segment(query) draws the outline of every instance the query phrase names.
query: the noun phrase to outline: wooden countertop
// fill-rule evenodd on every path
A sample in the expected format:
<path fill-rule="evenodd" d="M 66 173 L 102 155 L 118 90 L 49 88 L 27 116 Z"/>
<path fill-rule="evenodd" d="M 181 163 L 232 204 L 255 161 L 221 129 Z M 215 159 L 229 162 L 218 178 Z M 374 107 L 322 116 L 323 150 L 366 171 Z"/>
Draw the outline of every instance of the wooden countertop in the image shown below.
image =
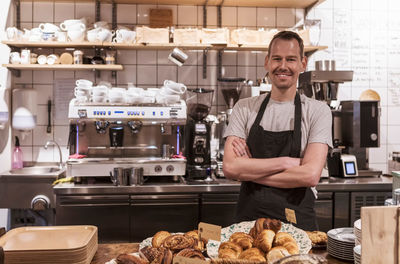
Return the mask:
<path fill-rule="evenodd" d="M 91 263 L 92 264 L 103 264 L 118 256 L 119 254 L 137 252 L 139 245 L 138 243 L 117 243 L 115 244 L 99 244 L 98 249 Z M 311 250 L 310 253 L 321 255 L 327 258 L 329 264 L 344 264 L 348 262 L 341 261 L 332 257 L 327 254 L 326 250 Z"/>

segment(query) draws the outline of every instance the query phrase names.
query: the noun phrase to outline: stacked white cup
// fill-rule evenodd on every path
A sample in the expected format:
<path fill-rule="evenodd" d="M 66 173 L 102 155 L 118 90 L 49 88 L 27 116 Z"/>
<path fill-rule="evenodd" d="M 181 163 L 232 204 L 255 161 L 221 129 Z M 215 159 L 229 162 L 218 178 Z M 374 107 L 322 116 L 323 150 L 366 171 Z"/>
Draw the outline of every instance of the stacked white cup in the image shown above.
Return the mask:
<path fill-rule="evenodd" d="M 178 103 L 181 98 L 182 95 L 186 92 L 187 88 L 184 84 L 175 82 L 170 80 L 166 80 L 164 81 L 164 85 L 160 90 L 160 91 L 157 96 L 156 99 L 158 103 L 169 104 Z"/>
<path fill-rule="evenodd" d="M 97 86 L 93 86 L 91 92 L 91 102 L 98 103 L 104 103 L 108 101 L 108 97 L 109 89 L 107 86 L 103 85 L 99 85 Z"/>
<path fill-rule="evenodd" d="M 74 94 L 77 101 L 83 103 L 89 101 L 92 91 L 93 87 L 93 83 L 91 81 L 83 79 L 80 79 L 76 81 L 76 86 L 74 90 Z"/>
<path fill-rule="evenodd" d="M 86 25 L 86 19 L 82 18 L 80 19 L 72 19 L 66 20 L 60 24 L 60 28 L 65 31 L 67 31 L 67 35 L 70 41 L 78 42 L 83 41 L 85 37 Z"/>

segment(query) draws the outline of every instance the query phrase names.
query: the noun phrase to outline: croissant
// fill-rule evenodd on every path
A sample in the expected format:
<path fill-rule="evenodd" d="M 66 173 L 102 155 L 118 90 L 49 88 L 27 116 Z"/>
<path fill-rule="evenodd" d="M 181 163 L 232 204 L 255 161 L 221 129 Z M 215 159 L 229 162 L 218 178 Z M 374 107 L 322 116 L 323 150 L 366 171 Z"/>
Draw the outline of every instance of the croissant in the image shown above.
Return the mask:
<path fill-rule="evenodd" d="M 283 244 L 283 248 L 284 246 L 291 255 L 298 254 L 299 254 L 299 248 L 296 242 L 287 242 Z"/>
<path fill-rule="evenodd" d="M 169 232 L 165 231 L 159 231 L 153 236 L 152 241 L 152 246 L 157 248 L 162 246 L 164 239 L 171 235 Z"/>
<path fill-rule="evenodd" d="M 273 243 L 275 235 L 275 233 L 274 231 L 269 229 L 265 229 L 258 235 L 254 243 L 255 246 L 260 249 L 267 253 L 268 252 L 271 250 Z"/>
<path fill-rule="evenodd" d="M 268 263 L 273 263 L 278 260 L 286 256 L 288 256 L 290 255 L 288 251 L 284 247 L 280 246 L 279 246 L 271 249 L 266 256 Z"/>
<path fill-rule="evenodd" d="M 238 245 L 244 250 L 251 248 L 253 245 L 254 240 L 253 239 L 250 235 L 243 232 L 235 232 L 237 233 L 233 233 L 229 239 L 229 241 Z"/>
<path fill-rule="evenodd" d="M 239 255 L 239 259 L 252 260 L 250 261 L 261 262 L 265 262 L 266 260 L 263 253 L 257 248 L 251 248 L 244 251 Z"/>
<path fill-rule="evenodd" d="M 249 233 L 255 240 L 259 234 L 265 229 L 269 229 L 274 231 L 276 234 L 281 228 L 282 224 L 280 220 L 267 218 L 260 218 L 256 220 L 254 225 L 251 229 Z"/>
<path fill-rule="evenodd" d="M 242 252 L 242 248 L 238 245 L 234 243 L 230 242 L 222 242 L 218 250 L 218 257 L 221 258 L 237 259 Z"/>
<path fill-rule="evenodd" d="M 145 260 L 135 256 L 126 254 L 120 254 L 116 259 L 117 264 L 147 264 L 149 263 Z"/>
<path fill-rule="evenodd" d="M 177 253 L 176 256 L 180 256 L 190 258 L 195 258 L 203 260 L 205 260 L 205 258 L 201 252 L 201 251 L 190 248 L 186 248 Z"/>
<path fill-rule="evenodd" d="M 167 248 L 173 251 L 177 251 L 181 250 L 185 248 L 189 248 L 193 246 L 193 240 L 191 239 L 189 239 L 183 235 L 177 234 L 173 235 L 171 235 L 164 239 L 163 243 L 163 247 Z"/>
<path fill-rule="evenodd" d="M 273 245 L 274 247 L 277 246 L 282 246 L 286 243 L 288 242 L 292 242 L 296 243 L 295 239 L 288 233 L 284 232 L 278 232 L 275 237 Z"/>

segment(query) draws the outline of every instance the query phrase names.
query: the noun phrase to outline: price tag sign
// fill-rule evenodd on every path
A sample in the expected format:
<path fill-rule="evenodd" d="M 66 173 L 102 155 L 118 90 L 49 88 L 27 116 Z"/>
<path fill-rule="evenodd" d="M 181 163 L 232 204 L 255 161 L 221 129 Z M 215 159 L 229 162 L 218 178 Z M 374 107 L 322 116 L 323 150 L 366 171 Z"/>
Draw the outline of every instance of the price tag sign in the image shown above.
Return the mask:
<path fill-rule="evenodd" d="M 198 226 L 198 228 L 199 236 L 203 239 L 209 239 L 219 241 L 221 240 L 221 226 L 209 224 L 201 222 L 200 222 Z"/>
<path fill-rule="evenodd" d="M 175 256 L 173 259 L 173 264 L 208 264 L 211 262 L 204 260 L 203 260 L 196 258 L 190 258 L 179 256 Z"/>

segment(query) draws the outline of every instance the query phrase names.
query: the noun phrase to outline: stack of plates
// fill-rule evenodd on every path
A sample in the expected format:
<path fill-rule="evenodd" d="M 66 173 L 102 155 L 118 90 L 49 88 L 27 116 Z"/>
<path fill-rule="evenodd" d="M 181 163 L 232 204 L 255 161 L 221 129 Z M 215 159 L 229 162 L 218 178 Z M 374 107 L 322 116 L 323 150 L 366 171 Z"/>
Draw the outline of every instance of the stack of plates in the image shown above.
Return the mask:
<path fill-rule="evenodd" d="M 353 250 L 354 252 L 354 263 L 357 264 L 361 264 L 361 245 L 356 245 L 358 246 L 355 246 Z"/>
<path fill-rule="evenodd" d="M 354 261 L 354 256 L 353 249 L 355 245 L 355 236 L 352 228 L 338 228 L 330 230 L 327 234 L 328 236 L 327 250 L 330 255 L 339 259 L 350 261 Z"/>
<path fill-rule="evenodd" d="M 0 238 L 0 246 L 3 247 L 6 263 L 11 264 L 17 263 L 20 264 L 37 263 L 67 264 L 73 263 L 78 264 L 89 264 L 97 251 L 98 243 L 97 227 L 93 226 L 50 226 L 46 227 L 22 227 L 14 229 L 10 231 Z"/>
<path fill-rule="evenodd" d="M 359 219 L 354 222 L 354 234 L 356 238 L 355 241 L 355 245 L 358 246 L 356 245 L 361 245 L 361 219 Z"/>

